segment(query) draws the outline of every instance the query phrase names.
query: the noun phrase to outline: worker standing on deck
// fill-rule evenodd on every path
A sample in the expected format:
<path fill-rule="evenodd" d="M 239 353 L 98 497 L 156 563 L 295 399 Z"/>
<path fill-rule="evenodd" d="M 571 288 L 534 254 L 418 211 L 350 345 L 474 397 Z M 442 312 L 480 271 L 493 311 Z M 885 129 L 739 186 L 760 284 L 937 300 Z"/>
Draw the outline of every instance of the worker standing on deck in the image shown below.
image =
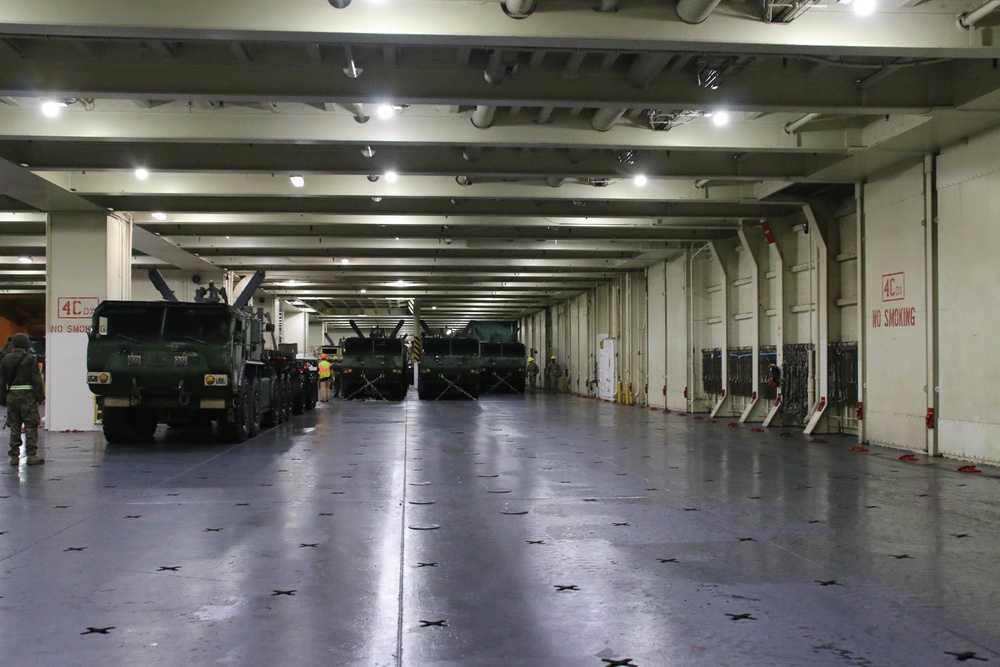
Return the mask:
<path fill-rule="evenodd" d="M 325 353 L 321 357 L 320 361 L 318 365 L 319 371 L 320 402 L 328 402 L 330 397 L 330 389 L 332 370 L 332 366 Z"/>
<path fill-rule="evenodd" d="M 41 376 L 36 358 L 30 351 L 30 340 L 25 333 L 16 333 L 11 340 L 11 351 L 3 357 L 0 367 L 0 404 L 7 407 L 7 419 L 6 426 L 10 429 L 9 452 L 11 466 L 17 466 L 20 460 L 21 436 L 22 424 L 24 427 L 26 456 L 28 465 L 44 464 L 44 459 L 38 455 L 38 427 L 40 423 L 39 406 L 44 404 L 45 399 Z"/>
<path fill-rule="evenodd" d="M 545 385 L 546 391 L 554 393 L 557 391 L 558 381 L 561 376 L 561 370 L 557 362 L 556 355 L 551 355 L 547 363 L 545 369 Z"/>
<path fill-rule="evenodd" d="M 536 384 L 540 369 L 533 356 L 527 357 L 527 366 L 526 373 L 530 388 L 533 393 L 536 389 Z"/>

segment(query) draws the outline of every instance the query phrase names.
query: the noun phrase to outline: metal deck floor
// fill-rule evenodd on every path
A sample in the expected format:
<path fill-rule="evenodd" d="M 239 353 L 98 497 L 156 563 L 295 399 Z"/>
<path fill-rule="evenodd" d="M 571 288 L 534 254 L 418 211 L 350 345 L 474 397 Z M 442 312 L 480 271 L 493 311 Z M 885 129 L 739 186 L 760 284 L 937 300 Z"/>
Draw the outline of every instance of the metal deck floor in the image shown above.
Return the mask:
<path fill-rule="evenodd" d="M 850 451 L 856 439 L 825 436 L 815 443 L 788 429 L 763 433 L 687 417 L 563 396 L 485 397 L 479 402 L 420 402 L 413 393 L 403 403 L 333 401 L 241 445 L 223 445 L 200 433 L 160 430 L 154 445 L 106 447 L 100 433 L 45 433 L 45 467 L 5 468 L 0 476 L 0 661 L 4 665 L 248 665 L 660 667 L 668 665 L 897 665 L 1000 664 L 1000 473 L 963 474 L 955 461 L 903 462 L 895 450 Z"/>

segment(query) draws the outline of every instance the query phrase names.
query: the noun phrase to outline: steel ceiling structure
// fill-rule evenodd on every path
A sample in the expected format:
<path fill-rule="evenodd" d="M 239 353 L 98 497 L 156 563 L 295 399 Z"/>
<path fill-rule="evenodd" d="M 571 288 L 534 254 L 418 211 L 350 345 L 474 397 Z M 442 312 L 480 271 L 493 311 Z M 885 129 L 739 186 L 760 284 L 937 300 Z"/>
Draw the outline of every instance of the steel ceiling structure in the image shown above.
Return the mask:
<path fill-rule="evenodd" d="M 708 18 L 694 26 L 678 18 L 677 3 L 662 0 L 483 2 L 452 0 L 179 0 L 169 3 L 123 3 L 110 0 L 6 0 L 0 8 L 0 212 L 0 294 L 44 294 L 45 211 L 102 207 L 136 222 L 136 264 L 268 271 L 265 289 L 341 323 L 348 317 L 384 325 L 419 304 L 434 325 L 460 325 L 471 319 L 513 319 L 659 261 L 691 244 L 734 235 L 740 226 L 798 212 L 803 203 L 830 192 L 845 192 L 879 171 L 907 163 L 1000 124 L 1000 49 L 993 45 L 994 16 L 976 3 L 901 1 L 861 18 L 847 4 L 710 2 L 697 6 Z M 56 118 L 39 113 L 46 99 L 61 106 Z M 717 126 L 722 111 L 731 122 Z"/>

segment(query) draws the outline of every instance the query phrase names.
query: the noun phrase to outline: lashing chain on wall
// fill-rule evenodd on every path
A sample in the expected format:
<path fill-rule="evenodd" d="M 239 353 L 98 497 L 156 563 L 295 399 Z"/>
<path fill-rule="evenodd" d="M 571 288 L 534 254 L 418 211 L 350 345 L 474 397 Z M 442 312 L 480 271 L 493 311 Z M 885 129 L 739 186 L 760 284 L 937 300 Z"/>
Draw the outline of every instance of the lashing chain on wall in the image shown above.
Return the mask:
<path fill-rule="evenodd" d="M 776 399 L 780 380 L 780 376 L 776 379 L 775 376 L 780 374 L 774 372 L 774 368 L 777 364 L 777 353 L 776 346 L 763 346 L 759 349 L 758 366 L 758 375 L 759 381 L 758 394 L 759 398 L 772 401 Z"/>
<path fill-rule="evenodd" d="M 787 344 L 783 346 L 782 393 L 782 408 L 786 423 L 804 424 L 808 409 L 808 380 L 810 355 L 813 348 L 812 344 Z"/>
<path fill-rule="evenodd" d="M 706 394 L 713 395 L 720 395 L 723 389 L 722 366 L 722 348 L 702 349 L 702 377 L 703 389 Z"/>
<path fill-rule="evenodd" d="M 858 351 L 857 342 L 834 342 L 828 344 L 828 382 L 829 400 L 830 404 L 853 405 L 858 401 Z"/>
<path fill-rule="evenodd" d="M 728 349 L 729 360 L 728 367 L 729 393 L 736 396 L 749 398 L 753 391 L 753 349 L 749 347 L 736 347 Z"/>

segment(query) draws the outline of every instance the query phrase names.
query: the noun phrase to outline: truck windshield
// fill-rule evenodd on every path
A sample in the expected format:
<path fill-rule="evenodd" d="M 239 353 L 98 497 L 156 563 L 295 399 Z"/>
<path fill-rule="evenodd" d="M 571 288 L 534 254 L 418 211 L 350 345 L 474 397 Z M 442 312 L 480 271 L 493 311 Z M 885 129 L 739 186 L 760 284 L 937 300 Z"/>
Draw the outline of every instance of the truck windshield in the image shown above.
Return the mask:
<path fill-rule="evenodd" d="M 221 343 L 230 340 L 230 321 L 227 312 L 214 309 L 209 310 L 197 308 L 168 308 L 164 322 L 163 333 L 164 340 L 192 340 L 197 342 L 214 343 Z"/>
<path fill-rule="evenodd" d="M 144 342 L 161 340 L 212 343 L 226 342 L 230 340 L 231 318 L 227 311 L 218 309 L 196 308 L 174 308 L 157 305 L 138 305 L 123 305 L 105 309 L 100 315 L 101 320 L 107 319 L 106 330 L 102 331 L 102 336 L 117 337 L 138 342 Z"/>
<path fill-rule="evenodd" d="M 101 334 L 111 337 L 119 337 L 135 341 L 150 341 L 158 339 L 162 327 L 163 307 L 135 306 L 117 306 L 112 309 L 107 309 L 102 313 L 107 322 L 106 330 Z"/>

